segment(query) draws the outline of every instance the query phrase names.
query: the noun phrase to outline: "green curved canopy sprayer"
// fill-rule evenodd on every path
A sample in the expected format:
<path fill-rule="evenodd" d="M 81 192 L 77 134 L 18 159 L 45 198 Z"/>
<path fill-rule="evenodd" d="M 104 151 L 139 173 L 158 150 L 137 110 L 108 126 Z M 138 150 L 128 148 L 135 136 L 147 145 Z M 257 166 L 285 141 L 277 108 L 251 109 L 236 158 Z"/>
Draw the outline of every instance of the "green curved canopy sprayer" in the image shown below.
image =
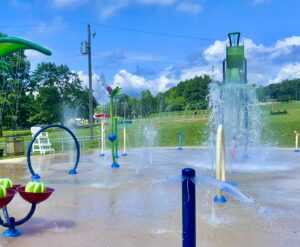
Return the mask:
<path fill-rule="evenodd" d="M 1 37 L 0 38 L 0 57 L 3 56 L 5 56 L 18 51 L 23 50 L 30 49 L 35 50 L 49 56 L 53 53 L 48 49 L 42 46 L 30 41 L 23 39 L 15 37 L 11 37 L 3 36 Z"/>

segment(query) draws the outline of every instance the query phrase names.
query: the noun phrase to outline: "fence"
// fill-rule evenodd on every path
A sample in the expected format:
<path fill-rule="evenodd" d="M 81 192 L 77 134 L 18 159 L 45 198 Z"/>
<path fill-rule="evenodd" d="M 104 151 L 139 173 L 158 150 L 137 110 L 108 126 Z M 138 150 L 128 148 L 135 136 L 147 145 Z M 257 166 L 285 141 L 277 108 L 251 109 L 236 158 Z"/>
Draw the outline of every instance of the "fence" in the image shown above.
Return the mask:
<path fill-rule="evenodd" d="M 66 151 L 75 149 L 75 144 L 73 139 L 71 138 L 62 137 L 60 138 L 50 138 L 50 143 L 51 141 L 52 146 L 55 150 L 55 152 L 64 152 Z M 91 148 L 100 148 L 101 141 L 101 137 L 94 137 L 92 140 L 90 136 L 79 136 L 81 137 L 77 137 L 77 139 L 80 145 L 80 150 L 85 150 Z M 7 143 L 3 142 L 1 143 L 0 144 L 0 149 L 4 149 L 3 155 L 7 157 Z M 25 150 L 24 151 L 24 156 L 26 151 L 31 140 L 25 140 L 24 143 Z"/>

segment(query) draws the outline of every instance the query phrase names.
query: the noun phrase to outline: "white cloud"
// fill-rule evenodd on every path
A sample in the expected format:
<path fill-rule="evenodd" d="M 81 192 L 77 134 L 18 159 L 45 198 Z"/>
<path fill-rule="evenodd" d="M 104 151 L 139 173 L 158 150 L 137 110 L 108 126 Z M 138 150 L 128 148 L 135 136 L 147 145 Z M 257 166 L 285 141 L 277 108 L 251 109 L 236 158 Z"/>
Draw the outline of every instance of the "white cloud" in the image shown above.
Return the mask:
<path fill-rule="evenodd" d="M 215 44 L 210 45 L 207 49 L 205 49 L 203 53 L 203 57 L 204 57 L 206 61 L 211 62 L 218 62 L 223 59 L 224 59 L 226 50 L 226 46 L 227 42 L 225 41 L 216 40 L 214 43 Z"/>
<path fill-rule="evenodd" d="M 180 12 L 184 12 L 192 14 L 197 14 L 201 13 L 203 9 L 202 6 L 202 5 L 195 3 L 186 2 L 182 2 L 178 4 L 176 10 Z"/>
<path fill-rule="evenodd" d="M 252 84 L 261 85 L 265 85 L 269 83 L 270 79 L 270 75 L 267 73 L 261 73 L 254 70 L 253 71 L 249 70 L 251 71 L 248 70 L 248 83 Z"/>
<path fill-rule="evenodd" d="M 30 62 L 31 70 L 35 70 L 38 64 L 39 63 L 47 60 L 48 56 L 45 55 L 37 51 L 33 50 L 25 50 L 25 54 L 27 57 L 27 58 Z"/>
<path fill-rule="evenodd" d="M 82 82 L 82 86 L 88 88 L 89 86 L 89 79 L 88 74 L 87 74 L 83 71 L 78 71 L 77 73 Z M 100 77 L 98 74 L 94 73 L 92 75 L 92 79 L 93 85 L 92 83 L 93 90 L 96 90 L 97 91 L 99 86 L 98 79 L 99 81 Z M 75 72 L 76 74 L 76 71 L 72 71 Z"/>
<path fill-rule="evenodd" d="M 176 85 L 179 81 L 179 79 L 174 77 L 170 67 L 166 67 L 155 79 L 148 80 L 144 77 L 133 74 L 123 69 L 118 72 L 114 77 L 114 81 L 113 85 L 114 87 L 118 86 L 122 88 L 123 92 L 131 96 L 138 97 L 141 91 L 149 89 L 153 94 L 157 94 L 159 92 L 163 92 Z"/>
<path fill-rule="evenodd" d="M 121 87 L 123 92 L 131 96 L 138 96 L 138 95 L 142 90 L 146 90 L 147 89 L 152 90 L 152 85 L 148 82 L 147 82 L 145 78 L 132 74 L 127 71 L 123 69 L 117 73 L 114 77 L 113 87 L 117 86 Z"/>
<path fill-rule="evenodd" d="M 130 5 L 130 0 L 113 0 L 108 3 L 106 3 L 100 4 L 100 18 L 102 19 L 106 19 L 114 14 L 118 11 Z"/>
<path fill-rule="evenodd" d="M 291 36 L 293 37 L 289 37 L 282 40 L 277 41 L 275 47 L 278 48 L 282 48 L 292 46 L 300 46 L 300 36 Z"/>
<path fill-rule="evenodd" d="M 284 55 L 288 55 L 288 54 L 292 53 L 294 47 L 300 46 L 300 36 L 291 36 L 293 37 L 289 37 L 282 40 L 278 40 L 273 48 L 273 53 L 270 55 L 274 58 Z"/>
<path fill-rule="evenodd" d="M 212 71 L 212 66 L 211 66 L 205 65 L 207 66 L 196 66 L 181 70 L 180 81 L 191 79 L 197 76 L 209 75 L 213 77 L 214 80 L 222 80 L 222 70 L 221 72 L 220 68 L 214 68 Z"/>
<path fill-rule="evenodd" d="M 104 86 L 100 80 L 100 76 L 96 73 L 93 73 L 92 76 L 92 83 L 93 95 L 98 102 L 101 102 L 101 104 L 107 103 L 108 102 L 108 98 L 106 95 L 106 90 Z M 89 79 L 88 74 L 83 71 L 73 71 L 71 72 L 77 73 L 79 77 L 82 82 L 81 84 L 84 88 L 88 88 L 89 86 Z"/>
<path fill-rule="evenodd" d="M 300 63 L 296 62 L 298 63 L 291 63 L 286 65 L 281 68 L 277 74 L 277 75 L 274 79 L 270 79 L 269 82 L 270 83 L 278 83 L 284 80 L 289 79 L 300 78 Z"/>
<path fill-rule="evenodd" d="M 155 94 L 159 92 L 164 92 L 174 86 L 180 81 L 174 74 L 173 68 L 171 65 L 163 70 L 157 78 L 149 82 L 154 86 L 154 88 L 153 93 Z"/>

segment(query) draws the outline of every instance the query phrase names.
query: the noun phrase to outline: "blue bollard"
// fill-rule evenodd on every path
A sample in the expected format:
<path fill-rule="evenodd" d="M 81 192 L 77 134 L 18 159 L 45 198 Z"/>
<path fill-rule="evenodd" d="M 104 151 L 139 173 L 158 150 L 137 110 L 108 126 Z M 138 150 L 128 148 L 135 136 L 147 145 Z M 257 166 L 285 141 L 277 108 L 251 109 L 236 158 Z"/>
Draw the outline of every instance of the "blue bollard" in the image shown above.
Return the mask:
<path fill-rule="evenodd" d="M 183 136 L 183 132 L 181 131 L 180 130 L 179 135 L 178 149 L 178 150 L 182 150 L 183 149 L 182 146 Z"/>
<path fill-rule="evenodd" d="M 183 247 L 196 247 L 196 220 L 195 185 L 194 181 L 195 175 L 195 170 L 191 168 L 186 168 L 182 170 L 182 228 L 182 238 Z"/>

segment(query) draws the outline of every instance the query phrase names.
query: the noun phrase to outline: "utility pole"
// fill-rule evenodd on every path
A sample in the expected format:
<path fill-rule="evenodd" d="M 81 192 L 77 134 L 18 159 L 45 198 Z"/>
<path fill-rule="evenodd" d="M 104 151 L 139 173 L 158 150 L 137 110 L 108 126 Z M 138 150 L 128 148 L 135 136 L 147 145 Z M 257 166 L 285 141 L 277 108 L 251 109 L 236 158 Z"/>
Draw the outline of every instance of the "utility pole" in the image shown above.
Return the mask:
<path fill-rule="evenodd" d="M 93 98 L 92 79 L 92 70 L 91 51 L 91 37 L 90 24 L 87 25 L 88 42 L 87 46 L 88 56 L 88 67 L 89 85 L 89 122 L 90 136 L 92 140 L 93 138 Z"/>

